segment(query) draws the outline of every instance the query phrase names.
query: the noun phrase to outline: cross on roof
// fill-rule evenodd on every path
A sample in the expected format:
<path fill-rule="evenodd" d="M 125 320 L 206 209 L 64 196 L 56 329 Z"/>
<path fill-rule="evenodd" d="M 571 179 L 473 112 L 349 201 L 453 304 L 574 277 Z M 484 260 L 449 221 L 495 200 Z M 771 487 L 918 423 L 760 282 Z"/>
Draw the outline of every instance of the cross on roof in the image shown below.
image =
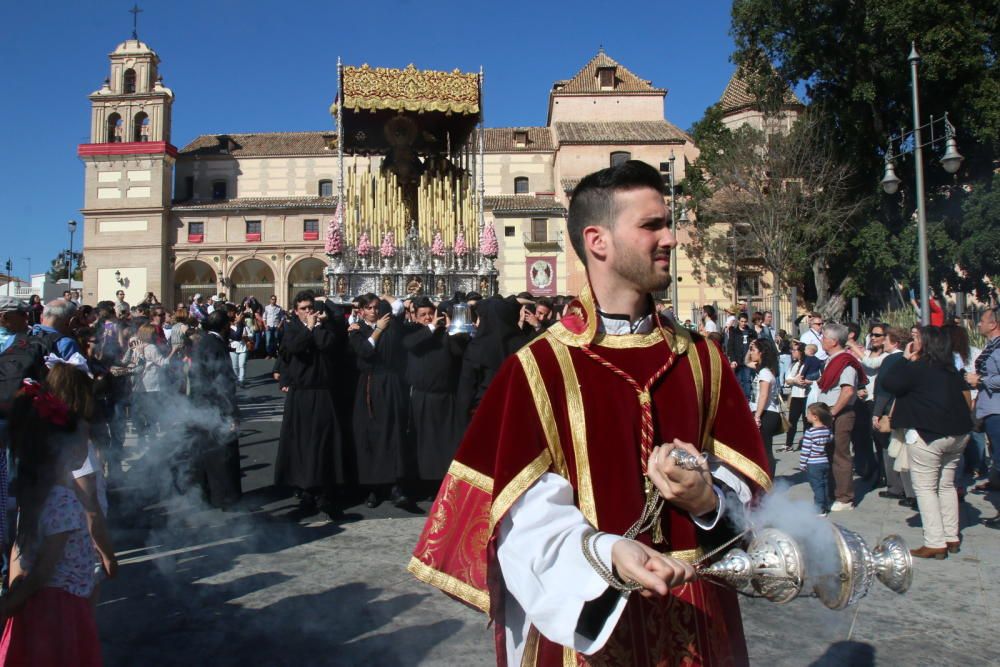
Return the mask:
<path fill-rule="evenodd" d="M 133 14 L 133 31 L 132 36 L 134 40 L 138 40 L 137 31 L 137 24 L 138 14 L 143 12 L 143 10 L 139 9 L 137 4 L 135 4 L 132 9 L 128 12 Z"/>

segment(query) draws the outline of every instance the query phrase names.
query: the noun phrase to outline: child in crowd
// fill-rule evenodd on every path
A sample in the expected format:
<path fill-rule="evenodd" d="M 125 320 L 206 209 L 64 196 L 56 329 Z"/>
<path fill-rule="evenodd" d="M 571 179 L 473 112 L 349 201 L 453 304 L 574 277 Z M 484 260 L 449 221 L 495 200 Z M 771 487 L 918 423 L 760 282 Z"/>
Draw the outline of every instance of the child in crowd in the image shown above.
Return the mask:
<path fill-rule="evenodd" d="M 95 618 L 89 598 L 93 590 L 96 553 L 87 526 L 84 508 L 72 487 L 71 471 L 80 467 L 87 457 L 87 431 L 79 426 L 77 416 L 64 402 L 38 384 L 28 381 L 15 398 L 11 412 L 10 431 L 12 447 L 18 466 L 15 491 L 20 511 L 10 570 L 11 591 L 0 599 L 0 616 L 5 622 L 0 648 L 0 665 L 23 665 L 99 666 L 102 662 Z"/>
<path fill-rule="evenodd" d="M 833 418 L 828 406 L 822 403 L 813 403 L 807 409 L 807 421 L 811 426 L 806 430 L 802 441 L 799 468 L 805 471 L 814 495 L 814 502 L 820 515 L 825 516 L 829 513 L 831 501 L 830 486 L 830 464 L 827 452 L 827 448 L 832 438 Z"/>
<path fill-rule="evenodd" d="M 88 453 L 83 465 L 72 472 L 73 487 L 85 509 L 88 529 L 99 557 L 95 565 L 95 585 L 91 601 L 96 605 L 99 593 L 98 583 L 106 577 L 113 577 L 117 570 L 117 562 L 107 524 L 108 505 L 103 461 L 92 441 L 88 438 Z M 75 365 L 52 358 L 46 384 L 53 395 L 65 402 L 70 410 L 77 415 L 80 425 L 88 430 L 94 412 L 93 381 L 85 370 L 86 366 Z"/>

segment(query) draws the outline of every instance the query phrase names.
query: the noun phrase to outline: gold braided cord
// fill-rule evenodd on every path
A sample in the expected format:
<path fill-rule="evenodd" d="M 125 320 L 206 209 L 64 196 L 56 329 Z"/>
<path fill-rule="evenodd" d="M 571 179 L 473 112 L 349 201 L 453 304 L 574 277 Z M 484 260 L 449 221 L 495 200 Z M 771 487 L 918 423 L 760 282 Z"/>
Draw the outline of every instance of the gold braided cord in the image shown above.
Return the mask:
<path fill-rule="evenodd" d="M 701 358 L 697 345 L 692 344 L 688 347 L 687 356 L 693 378 L 698 414 L 698 428 L 697 433 L 702 435 L 702 428 L 705 422 L 705 411 L 703 402 L 704 398 L 704 383 L 703 372 L 700 360 Z M 704 439 L 700 439 L 696 444 L 701 444 Z"/>
<path fill-rule="evenodd" d="M 441 112 L 452 114 L 474 115 L 479 113 L 479 83 L 478 74 L 461 72 L 457 69 L 451 72 L 418 70 L 411 64 L 403 69 L 364 66 L 358 67 L 344 66 L 342 83 L 344 108 L 354 110 L 388 110 L 418 112 Z"/>
<path fill-rule="evenodd" d="M 722 374 L 722 360 L 720 350 L 712 341 L 707 341 L 707 348 L 709 353 L 711 390 L 709 407 L 707 420 L 705 425 L 701 451 L 713 451 L 709 448 L 717 412 L 721 390 Z"/>
<path fill-rule="evenodd" d="M 475 607 L 488 614 L 490 606 L 489 596 L 487 592 L 476 588 L 456 578 L 428 565 L 414 556 L 410 561 L 407 568 L 416 578 L 437 588 Z"/>

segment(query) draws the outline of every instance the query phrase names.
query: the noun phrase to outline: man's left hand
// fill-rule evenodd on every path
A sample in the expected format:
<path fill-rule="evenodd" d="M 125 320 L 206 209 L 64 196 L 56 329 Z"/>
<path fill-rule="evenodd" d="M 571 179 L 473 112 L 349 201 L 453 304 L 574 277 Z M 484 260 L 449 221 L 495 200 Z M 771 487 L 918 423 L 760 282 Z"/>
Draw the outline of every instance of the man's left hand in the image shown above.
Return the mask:
<path fill-rule="evenodd" d="M 700 452 L 691 444 L 674 439 L 674 441 L 654 448 L 650 456 L 647 467 L 647 475 L 665 500 L 697 517 L 708 514 L 717 509 L 718 499 L 713 488 L 711 473 L 707 461 L 702 461 L 698 469 L 688 470 L 678 465 L 669 453 L 676 448 L 681 449 L 694 456 L 701 456 Z"/>

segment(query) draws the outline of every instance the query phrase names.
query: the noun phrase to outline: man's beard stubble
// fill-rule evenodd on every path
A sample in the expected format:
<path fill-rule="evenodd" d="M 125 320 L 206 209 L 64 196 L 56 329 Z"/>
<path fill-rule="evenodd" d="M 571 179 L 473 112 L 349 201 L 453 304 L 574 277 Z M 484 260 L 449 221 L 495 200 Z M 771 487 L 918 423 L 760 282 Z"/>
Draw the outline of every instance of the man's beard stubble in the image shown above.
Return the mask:
<path fill-rule="evenodd" d="M 664 254 L 659 251 L 650 258 L 645 257 L 639 252 L 625 245 L 618 243 L 616 239 L 614 242 L 616 259 L 614 269 L 619 275 L 636 285 L 645 292 L 651 292 L 664 290 L 668 288 L 672 281 L 670 273 L 661 276 L 656 269 L 655 260 L 662 257 L 667 259 L 669 268 L 670 255 L 669 251 Z"/>

